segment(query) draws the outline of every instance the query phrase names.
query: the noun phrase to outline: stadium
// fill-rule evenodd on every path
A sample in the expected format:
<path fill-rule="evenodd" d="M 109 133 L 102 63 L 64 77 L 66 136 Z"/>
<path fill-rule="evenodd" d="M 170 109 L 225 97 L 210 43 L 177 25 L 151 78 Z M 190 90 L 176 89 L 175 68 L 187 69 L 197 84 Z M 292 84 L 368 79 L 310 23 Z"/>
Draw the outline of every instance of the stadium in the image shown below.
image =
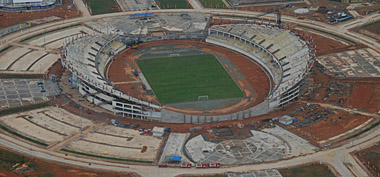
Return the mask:
<path fill-rule="evenodd" d="M 369 176 L 378 174 L 380 139 L 380 60 L 379 3 L 353 6 L 332 1 L 279 1 L 260 4 L 261 0 L 66 0 L 55 1 L 34 0 L 1 0 L 0 27 L 0 144 L 1 174 L 32 176 L 108 176 L 148 177 L 167 176 L 225 176 L 279 176 Z M 355 17 L 344 22 L 328 23 L 331 19 L 351 15 Z"/>
<path fill-rule="evenodd" d="M 7 11 L 13 11 L 32 10 L 44 10 L 54 8 L 57 2 L 58 4 L 57 0 L 1 0 L 0 3 L 0 10 Z"/>
<path fill-rule="evenodd" d="M 195 123 L 218 122 L 228 120 L 240 120 L 268 113 L 296 99 L 307 91 L 307 72 L 313 67 L 315 51 L 312 39 L 304 41 L 301 37 L 288 30 L 280 28 L 276 25 L 251 23 L 239 24 L 209 25 L 210 18 L 206 18 L 198 17 L 200 25 L 194 29 L 192 25 L 186 27 L 186 18 L 191 19 L 195 23 L 195 14 L 182 14 L 172 18 L 182 20 L 184 24 L 170 24 L 169 20 L 165 21 L 161 20 L 165 14 L 154 15 L 140 14 L 140 17 L 129 18 L 130 23 L 141 24 L 135 29 L 119 30 L 107 29 L 106 34 L 84 34 L 66 42 L 62 52 L 62 65 L 70 70 L 70 81 L 88 101 L 114 113 L 134 118 L 156 120 L 169 123 Z M 238 57 L 244 58 L 263 72 L 232 72 L 242 70 L 234 64 L 232 58 L 228 58 L 228 53 L 233 53 Z M 269 84 L 246 82 L 252 75 Z M 122 63 L 131 62 L 123 67 Z M 157 25 L 160 20 L 161 26 Z"/>

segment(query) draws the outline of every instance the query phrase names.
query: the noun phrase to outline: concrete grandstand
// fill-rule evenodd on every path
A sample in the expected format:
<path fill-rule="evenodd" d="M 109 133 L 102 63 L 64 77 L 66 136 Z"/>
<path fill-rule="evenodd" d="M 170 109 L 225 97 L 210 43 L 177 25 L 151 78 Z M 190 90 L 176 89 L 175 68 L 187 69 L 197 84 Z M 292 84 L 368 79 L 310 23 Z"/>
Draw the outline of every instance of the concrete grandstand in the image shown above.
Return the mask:
<path fill-rule="evenodd" d="M 193 39 L 204 40 L 208 43 L 221 46 L 235 51 L 248 57 L 260 65 L 267 72 L 271 79 L 271 88 L 266 99 L 260 104 L 251 108 L 233 113 L 213 116 L 191 115 L 166 109 L 159 105 L 142 100 L 122 92 L 115 88 L 105 76 L 105 68 L 114 55 L 131 46 L 137 37 L 134 35 L 125 36 L 116 34 L 108 35 L 91 35 L 83 36 L 66 44 L 64 48 L 62 64 L 71 71 L 71 84 L 79 89 L 80 93 L 89 101 L 116 114 L 120 114 L 129 116 L 133 118 L 150 119 L 158 120 L 163 122 L 182 123 L 193 123 L 216 122 L 227 120 L 239 120 L 267 113 L 271 110 L 275 109 L 296 99 L 304 93 L 305 83 L 307 72 L 313 64 L 312 50 L 307 43 L 291 32 L 287 30 L 271 26 L 259 25 L 254 24 L 246 25 L 236 24 L 238 25 L 231 25 L 211 26 L 210 28 L 193 32 L 179 34 L 177 33 L 168 33 L 163 36 L 142 36 L 138 38 L 143 42 L 165 40 L 188 39 Z"/>
<path fill-rule="evenodd" d="M 54 7 L 57 2 L 57 0 L 1 0 L 0 3 L 0 10 L 9 11 L 13 11 L 32 10 L 38 10 L 49 9 L 53 7 Z"/>

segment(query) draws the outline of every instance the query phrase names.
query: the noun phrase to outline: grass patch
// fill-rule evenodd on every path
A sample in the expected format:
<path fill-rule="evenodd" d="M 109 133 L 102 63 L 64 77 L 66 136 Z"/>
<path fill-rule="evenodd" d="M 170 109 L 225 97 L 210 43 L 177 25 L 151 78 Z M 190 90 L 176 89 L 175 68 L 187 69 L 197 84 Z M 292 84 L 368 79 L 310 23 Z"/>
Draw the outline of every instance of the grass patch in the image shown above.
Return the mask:
<path fill-rule="evenodd" d="M 118 4 L 117 4 L 115 0 L 85 0 L 85 3 L 89 6 L 91 10 L 91 14 L 94 15 L 110 13 L 120 12 L 120 8 Z"/>
<path fill-rule="evenodd" d="M 226 6 L 222 0 L 199 0 L 200 3 L 201 1 L 202 6 L 208 8 L 226 8 Z"/>
<path fill-rule="evenodd" d="M 286 169 L 281 169 L 279 170 L 282 176 L 285 177 L 335 177 L 335 175 L 329 171 L 327 167 L 322 165 L 309 165 L 305 166 Z"/>
<path fill-rule="evenodd" d="M 0 169 L 5 170 L 11 171 L 24 164 L 28 159 L 23 156 L 22 156 L 12 153 L 0 151 Z"/>
<path fill-rule="evenodd" d="M 367 132 L 376 127 L 379 125 L 380 125 L 380 121 L 377 122 L 373 124 L 369 127 L 365 129 L 364 129 L 357 133 L 347 138 L 348 139 L 354 138 L 366 132 Z"/>
<path fill-rule="evenodd" d="M 41 103 L 30 105 L 19 107 L 12 108 L 3 110 L 1 110 L 0 115 L 1 116 L 7 115 L 10 114 L 18 113 L 31 110 L 37 109 L 49 106 L 49 103 L 45 102 L 43 103 Z"/>
<path fill-rule="evenodd" d="M 243 97 L 243 94 L 238 86 L 219 62 L 214 56 L 210 54 L 198 55 L 185 56 L 148 59 L 143 59 L 137 60 L 138 65 L 161 103 L 165 104 L 183 102 L 194 101 L 198 101 L 198 96 L 207 95 L 209 100 L 214 99 L 219 99 Z"/>
<path fill-rule="evenodd" d="M 188 9 L 192 8 L 190 4 L 185 0 L 155 0 L 158 6 L 162 9 Z"/>
<path fill-rule="evenodd" d="M 376 22 L 368 24 L 362 27 L 364 29 L 371 32 L 376 34 L 380 34 L 380 21 L 376 21 Z"/>
<path fill-rule="evenodd" d="M 0 79 L 42 79 L 43 77 L 43 75 L 39 74 L 0 74 Z"/>
<path fill-rule="evenodd" d="M 62 150 L 61 148 L 61 151 L 67 152 L 75 154 L 83 155 L 86 156 L 99 158 L 111 160 L 124 161 L 130 162 L 145 163 L 154 163 L 151 161 L 136 160 L 132 159 L 126 159 L 111 157 L 103 156 L 92 154 L 81 152 L 76 151 L 63 148 Z"/>
<path fill-rule="evenodd" d="M 5 51 L 12 47 L 13 46 L 9 45 L 8 46 L 0 50 L 0 54 L 1 53 Z"/>
<path fill-rule="evenodd" d="M 58 31 L 64 29 L 70 28 L 72 27 L 79 26 L 82 24 L 75 24 L 67 26 L 60 28 L 59 28 L 52 30 L 37 34 L 26 38 L 21 40 L 20 42 L 24 42 L 26 41 L 34 38 L 40 36 L 53 32 Z"/>

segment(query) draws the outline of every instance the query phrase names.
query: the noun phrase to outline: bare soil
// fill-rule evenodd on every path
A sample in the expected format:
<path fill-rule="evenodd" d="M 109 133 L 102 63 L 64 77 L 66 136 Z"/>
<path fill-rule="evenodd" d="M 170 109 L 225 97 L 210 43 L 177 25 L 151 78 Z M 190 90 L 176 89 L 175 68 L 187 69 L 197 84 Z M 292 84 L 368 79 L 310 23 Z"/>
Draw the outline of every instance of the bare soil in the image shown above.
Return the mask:
<path fill-rule="evenodd" d="M 75 168 L 63 165 L 60 165 L 33 158 L 33 159 L 26 157 L 26 167 L 31 170 L 21 173 L 22 169 L 17 168 L 13 171 L 9 171 L 1 168 L 0 171 L 0 176 L 13 177 L 21 177 L 28 176 L 32 177 L 43 176 L 47 176 L 68 177 L 66 176 L 75 177 L 81 177 L 86 176 L 97 177 L 101 177 L 105 176 L 110 177 L 140 177 L 140 175 L 131 172 L 129 173 L 121 173 L 101 171 L 96 171 L 85 169 Z M 5 152 L 15 156 L 23 156 L 3 149 L 0 149 L 1 152 Z M 2 163 L 7 163 L 3 161 Z"/>
<path fill-rule="evenodd" d="M 374 177 L 380 173 L 380 144 L 379 142 L 374 145 L 370 147 L 354 153 L 358 159 L 362 162 L 362 165 L 366 167 Z"/>

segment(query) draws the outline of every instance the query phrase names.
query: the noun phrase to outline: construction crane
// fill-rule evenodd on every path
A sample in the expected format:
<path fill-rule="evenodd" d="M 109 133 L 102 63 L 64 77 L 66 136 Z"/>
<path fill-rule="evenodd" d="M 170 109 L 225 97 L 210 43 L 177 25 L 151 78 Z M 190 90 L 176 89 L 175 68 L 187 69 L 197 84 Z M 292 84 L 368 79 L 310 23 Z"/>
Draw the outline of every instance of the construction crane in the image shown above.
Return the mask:
<path fill-rule="evenodd" d="M 292 4 L 285 4 L 287 5 L 274 9 L 273 9 L 269 11 L 258 15 L 254 17 L 250 17 L 246 19 L 246 21 L 254 19 L 260 19 L 258 18 L 272 13 L 277 13 L 277 19 L 276 21 L 277 25 L 281 25 L 282 21 L 281 20 L 281 11 L 284 9 L 292 7 Z"/>
<path fill-rule="evenodd" d="M 145 27 L 145 23 L 143 21 L 142 23 L 142 27 L 140 29 L 139 34 L 137 40 L 135 40 L 132 46 L 132 49 L 138 49 L 139 48 L 139 44 L 142 42 L 140 40 L 143 28 Z"/>
<path fill-rule="evenodd" d="M 135 40 L 133 46 L 132 44 L 132 49 L 138 49 L 139 47 L 140 42 L 141 44 L 141 40 L 140 40 L 141 38 L 142 32 L 145 26 L 145 22 L 144 22 L 145 20 L 148 21 L 149 21 L 148 16 L 147 18 L 148 14 L 149 14 L 149 15 L 151 14 L 147 12 L 150 10 L 149 9 L 149 7 L 152 5 L 148 3 L 147 2 L 147 7 L 145 12 L 143 16 L 143 18 L 140 18 L 140 22 L 141 20 L 142 22 L 142 25 L 139 32 L 137 40 Z M 144 20 L 143 22 L 142 20 Z"/>

